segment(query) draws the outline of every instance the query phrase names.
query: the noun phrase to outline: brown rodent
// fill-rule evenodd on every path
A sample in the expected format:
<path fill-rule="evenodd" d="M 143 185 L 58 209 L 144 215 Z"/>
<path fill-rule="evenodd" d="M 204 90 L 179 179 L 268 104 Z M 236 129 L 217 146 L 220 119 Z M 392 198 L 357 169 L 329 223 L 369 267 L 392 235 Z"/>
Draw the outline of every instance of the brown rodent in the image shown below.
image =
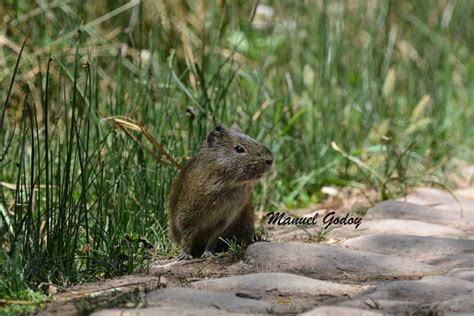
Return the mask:
<path fill-rule="evenodd" d="M 171 238 L 181 246 L 182 252 L 178 259 L 190 259 L 194 257 L 206 257 L 211 255 L 218 242 L 218 238 L 233 238 L 248 243 L 254 234 L 254 224 L 253 209 L 250 198 L 255 183 L 270 170 L 273 160 L 272 155 L 269 149 L 241 131 L 235 123 L 230 129 L 218 126 L 210 132 L 197 155 L 189 161 L 179 173 L 173 185 L 169 202 L 169 225 Z"/>

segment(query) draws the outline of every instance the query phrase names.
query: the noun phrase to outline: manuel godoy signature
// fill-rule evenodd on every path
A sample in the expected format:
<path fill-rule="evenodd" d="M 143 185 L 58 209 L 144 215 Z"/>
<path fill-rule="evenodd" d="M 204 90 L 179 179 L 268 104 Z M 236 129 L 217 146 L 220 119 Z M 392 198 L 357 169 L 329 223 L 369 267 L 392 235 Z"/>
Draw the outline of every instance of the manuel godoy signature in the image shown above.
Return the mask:
<path fill-rule="evenodd" d="M 319 213 L 317 211 L 314 216 L 304 217 L 299 217 L 285 216 L 285 212 L 271 212 L 266 215 L 268 219 L 268 224 L 287 225 L 317 225 Z M 336 212 L 333 211 L 328 213 L 323 217 L 322 221 L 324 229 L 328 229 L 332 225 L 354 225 L 356 230 L 361 223 L 362 219 L 361 217 L 350 216 L 349 212 L 344 216 L 336 216 Z"/>

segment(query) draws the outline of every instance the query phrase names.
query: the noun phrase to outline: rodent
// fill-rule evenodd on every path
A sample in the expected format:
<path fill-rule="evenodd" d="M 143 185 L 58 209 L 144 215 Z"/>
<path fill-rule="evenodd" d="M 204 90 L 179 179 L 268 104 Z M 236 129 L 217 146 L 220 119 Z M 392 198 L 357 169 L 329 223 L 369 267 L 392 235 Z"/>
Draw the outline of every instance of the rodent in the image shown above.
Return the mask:
<path fill-rule="evenodd" d="M 242 132 L 238 125 L 234 124 L 229 129 L 219 125 L 208 134 L 197 155 L 188 161 L 178 174 L 172 188 L 169 200 L 169 219 L 170 237 L 181 246 L 182 251 L 178 259 L 187 259 L 210 256 L 220 241 L 218 237 L 227 238 L 235 238 L 240 242 L 249 243 L 254 233 L 254 222 L 253 207 L 251 201 L 251 194 L 257 181 L 270 171 L 273 161 L 272 153 L 267 147 Z"/>

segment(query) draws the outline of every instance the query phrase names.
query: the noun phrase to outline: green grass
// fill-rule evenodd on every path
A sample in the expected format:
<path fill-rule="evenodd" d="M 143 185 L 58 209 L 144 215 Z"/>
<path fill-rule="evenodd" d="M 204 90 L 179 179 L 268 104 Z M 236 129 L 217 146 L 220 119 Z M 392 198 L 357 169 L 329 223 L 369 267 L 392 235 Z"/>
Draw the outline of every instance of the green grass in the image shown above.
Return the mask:
<path fill-rule="evenodd" d="M 321 200 L 320 188 L 326 185 L 376 189 L 381 200 L 397 196 L 413 185 L 444 183 L 443 174 L 459 161 L 473 161 L 474 125 L 474 60 L 473 56 L 474 4 L 470 1 L 363 1 L 265 2 L 274 8 L 273 24 L 263 31 L 252 26 L 254 2 L 185 1 L 173 6 L 167 1 L 85 1 L 55 1 L 42 7 L 25 0 L 5 0 L 0 5 L 0 11 L 5 27 L 0 30 L 0 94 L 2 101 L 0 135 L 0 224 L 2 280 L 1 296 L 14 298 L 18 292 L 42 282 L 71 284 L 142 271 L 153 257 L 175 252 L 166 235 L 166 200 L 178 165 L 196 152 L 208 130 L 218 123 L 229 125 L 235 121 L 248 133 L 270 147 L 275 157 L 275 170 L 256 192 L 256 208 L 268 210 L 296 207 Z M 19 58 L 22 43 L 26 38 L 25 49 Z"/>

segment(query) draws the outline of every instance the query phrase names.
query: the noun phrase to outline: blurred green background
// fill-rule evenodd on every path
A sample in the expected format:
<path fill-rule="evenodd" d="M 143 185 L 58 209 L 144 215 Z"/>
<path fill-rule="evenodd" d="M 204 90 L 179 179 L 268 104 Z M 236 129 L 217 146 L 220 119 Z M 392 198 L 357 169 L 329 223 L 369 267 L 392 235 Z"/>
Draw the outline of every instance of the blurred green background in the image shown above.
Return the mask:
<path fill-rule="evenodd" d="M 353 187 L 363 191 L 376 191 L 378 200 L 396 197 L 415 185 L 449 185 L 444 175 L 461 162 L 473 162 L 474 110 L 474 2 L 468 0 L 450 1 L 170 1 L 45 1 L 3 0 L 0 5 L 0 94 L 2 102 L 0 128 L 0 244 L 0 296 L 12 298 L 30 297 L 27 289 L 45 281 L 64 285 L 142 271 L 151 259 L 177 251 L 166 237 L 166 200 L 178 165 L 197 151 L 207 132 L 217 124 L 239 123 L 244 131 L 270 147 L 275 157 L 274 172 L 258 187 L 254 198 L 257 209 L 267 211 L 300 207 L 323 200 L 322 186 Z"/>

